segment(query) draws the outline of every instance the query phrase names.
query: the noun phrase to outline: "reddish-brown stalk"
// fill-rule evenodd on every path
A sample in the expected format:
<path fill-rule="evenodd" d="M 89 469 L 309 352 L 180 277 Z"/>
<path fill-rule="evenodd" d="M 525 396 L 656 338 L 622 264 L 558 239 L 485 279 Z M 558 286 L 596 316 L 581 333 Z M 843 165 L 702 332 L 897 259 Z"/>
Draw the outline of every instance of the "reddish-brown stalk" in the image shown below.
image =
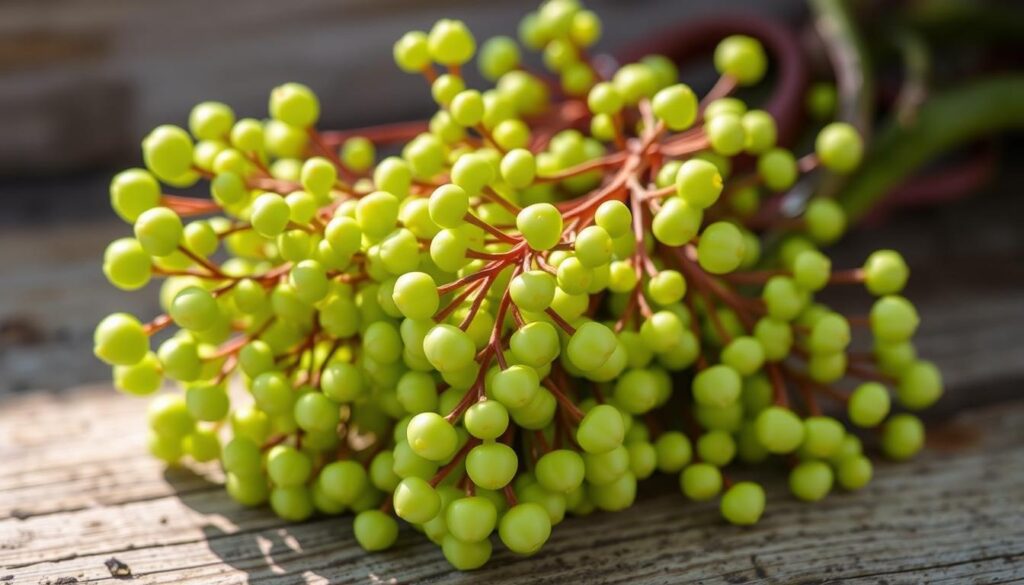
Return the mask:
<path fill-rule="evenodd" d="M 480 439 L 471 437 L 453 457 L 451 461 L 443 467 L 439 469 L 429 481 L 431 486 L 436 487 L 453 470 L 458 467 L 470 450 L 481 443 Z"/>
<path fill-rule="evenodd" d="M 347 140 L 353 138 L 364 138 L 377 145 L 386 145 L 394 143 L 407 141 L 428 130 L 429 126 L 428 121 L 418 121 L 404 122 L 340 131 L 327 131 L 321 133 L 323 145 L 330 148 L 338 148 Z"/>
<path fill-rule="evenodd" d="M 469 406 L 478 401 L 483 394 L 485 377 L 494 349 L 489 345 L 480 352 L 477 358 L 479 365 L 479 369 L 476 380 L 460 401 L 450 413 L 444 417 L 448 422 L 453 423 L 462 415 Z"/>
<path fill-rule="evenodd" d="M 144 325 L 144 330 L 147 335 L 152 335 L 170 326 L 173 322 L 169 315 L 165 314 L 161 314 L 148 323 Z"/>
<path fill-rule="evenodd" d="M 308 134 L 312 143 L 321 154 L 330 161 L 337 170 L 340 177 L 344 177 L 345 181 L 354 182 L 358 177 L 353 171 L 344 165 L 337 153 L 337 149 L 329 147 L 325 142 L 322 136 L 316 129 L 312 127 L 308 129 Z M 339 179 L 334 187 L 351 195 L 351 188 L 343 181 Z"/>
<path fill-rule="evenodd" d="M 206 360 L 213 360 L 236 354 L 247 343 L 259 338 L 269 327 L 275 321 L 276 317 L 269 317 L 263 325 L 249 334 L 236 337 L 226 342 L 219 347 L 216 352 L 204 358 Z"/>
<path fill-rule="evenodd" d="M 776 363 L 771 362 L 766 365 L 773 390 L 774 403 L 780 406 L 789 407 L 789 400 L 785 382 L 782 373 L 780 365 Z"/>
<path fill-rule="evenodd" d="M 161 196 L 160 205 L 169 208 L 182 217 L 190 217 L 217 213 L 221 211 L 221 207 L 215 201 L 165 194 Z"/>
<path fill-rule="evenodd" d="M 549 379 L 545 379 L 542 383 L 552 394 L 558 403 L 560 408 L 564 409 L 566 413 L 573 421 L 578 423 L 583 417 L 583 413 L 564 392 L 561 391 L 556 384 Z"/>

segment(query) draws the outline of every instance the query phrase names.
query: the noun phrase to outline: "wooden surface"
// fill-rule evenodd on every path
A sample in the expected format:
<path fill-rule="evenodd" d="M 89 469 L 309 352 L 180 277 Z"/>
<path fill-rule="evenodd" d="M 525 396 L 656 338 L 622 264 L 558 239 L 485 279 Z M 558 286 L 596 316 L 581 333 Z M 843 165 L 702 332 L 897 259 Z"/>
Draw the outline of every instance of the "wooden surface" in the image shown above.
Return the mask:
<path fill-rule="evenodd" d="M 911 214 L 869 235 L 855 234 L 837 251 L 837 266 L 857 265 L 871 246 L 903 249 L 915 272 L 909 294 L 917 301 L 924 321 L 917 341 L 923 355 L 940 363 L 949 385 L 948 393 L 929 414 L 929 447 L 916 461 L 903 464 L 879 463 L 873 484 L 857 494 L 836 493 L 817 504 L 801 504 L 786 494 L 783 469 L 759 471 L 770 493 L 764 521 L 750 530 L 724 525 L 713 506 L 685 502 L 670 478 L 642 486 L 638 504 L 627 512 L 569 519 L 558 527 L 540 555 L 524 560 L 499 549 L 485 571 L 464 575 L 452 572 L 435 546 L 406 528 L 390 553 L 365 554 L 353 542 L 350 518 L 319 519 L 298 525 L 285 524 L 266 511 L 241 508 L 224 495 L 216 467 L 166 470 L 144 453 L 144 402 L 116 394 L 105 384 L 79 386 L 108 374 L 89 355 L 91 329 L 100 316 L 120 306 L 146 317 L 154 311 L 154 293 L 129 295 L 110 291 L 99 274 L 99 255 L 104 243 L 127 228 L 112 224 L 0 232 L 0 529 L 0 585 L 114 581 L 104 563 L 113 556 L 130 566 L 137 583 L 402 583 L 406 582 L 555 583 L 991 583 L 1024 582 L 1024 267 L 1024 234 L 1018 226 L 1024 201 L 1009 191 L 1004 197 L 963 202 L 939 212 Z M 866 308 L 863 294 L 836 297 L 845 306 Z"/>
<path fill-rule="evenodd" d="M 152 128 L 163 123 L 184 124 L 193 104 L 210 99 L 231 104 L 241 116 L 265 117 L 269 89 L 290 80 L 309 84 L 321 96 L 326 127 L 344 127 L 430 115 L 433 103 L 420 78 L 400 72 L 392 61 L 392 43 L 408 30 L 427 30 L 440 17 L 465 19 L 480 41 L 497 34 L 514 35 L 520 18 L 539 4 L 536 0 L 503 0 L 497 3 L 468 0 L 292 0 L 285 2 L 274 0 L 91 0 L 87 2 L 61 2 L 57 0 L 8 0 L 0 3 L 0 124 L 6 131 L 0 146 L 0 172 L 23 175 L 138 161 L 138 140 Z M 802 3 L 794 0 L 707 0 L 703 1 L 645 0 L 640 11 L 635 4 L 613 0 L 593 0 L 587 3 L 606 22 L 599 49 L 611 50 L 707 12 L 753 12 L 782 17 L 797 14 Z"/>
<path fill-rule="evenodd" d="M 263 510 L 246 509 L 230 501 L 217 483 L 216 468 L 165 470 L 144 453 L 142 402 L 126 399 L 103 387 L 75 389 L 68 394 L 36 393 L 6 402 L 0 414 L 3 465 L 0 482 L 0 583 L 37 584 L 72 576 L 80 582 L 113 581 L 103 562 L 114 556 L 128 565 L 139 583 L 402 583 L 406 582 L 659 583 L 829 582 L 835 580 L 899 583 L 1004 583 L 1024 578 L 1024 400 L 976 409 L 932 427 L 929 451 L 909 464 L 879 464 L 874 482 L 860 493 L 833 495 L 820 504 L 801 504 L 785 494 L 780 472 L 768 476 L 769 506 L 764 520 L 751 530 L 724 525 L 713 505 L 688 503 L 665 482 L 650 487 L 630 512 L 569 519 L 557 527 L 549 544 L 533 559 L 516 558 L 502 549 L 482 572 L 463 575 L 452 572 L 436 547 L 406 528 L 393 551 L 366 555 L 353 542 L 350 518 L 326 518 L 290 526 Z"/>

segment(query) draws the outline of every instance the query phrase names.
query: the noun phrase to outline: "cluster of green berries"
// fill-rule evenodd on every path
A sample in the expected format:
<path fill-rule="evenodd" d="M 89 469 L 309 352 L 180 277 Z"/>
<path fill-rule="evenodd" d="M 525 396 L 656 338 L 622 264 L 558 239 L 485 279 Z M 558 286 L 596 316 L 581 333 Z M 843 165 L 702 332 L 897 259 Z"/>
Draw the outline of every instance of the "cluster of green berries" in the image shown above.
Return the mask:
<path fill-rule="evenodd" d="M 923 446 L 923 424 L 909 412 L 930 406 L 942 393 L 939 371 L 917 357 L 912 342 L 919 316 L 902 292 L 909 268 L 896 251 L 876 251 L 861 268 L 836 272 L 820 247 L 838 240 L 847 225 L 842 208 L 829 198 L 812 198 L 798 220 L 778 218 L 766 202 L 782 196 L 807 169 L 849 173 L 862 159 L 862 139 L 848 124 L 828 123 L 817 134 L 814 152 L 800 159 L 777 143 L 774 118 L 728 94 L 763 79 L 768 61 L 758 40 L 740 35 L 723 39 L 713 57 L 722 80 L 703 102 L 679 78 L 672 61 L 654 55 L 605 75 L 586 53 L 602 33 L 599 19 L 573 0 L 549 0 L 523 20 L 518 33 L 524 46 L 540 51 L 555 80 L 524 68 L 516 40 L 496 36 L 480 46 L 462 22 L 442 19 L 428 32 L 409 32 L 393 46 L 398 68 L 425 76 L 439 110 L 427 123 L 386 131 L 318 132 L 320 102 L 308 87 L 292 82 L 272 90 L 267 119 L 238 118 L 229 106 L 208 101 L 193 108 L 186 128 L 160 125 L 141 143 L 145 167 L 123 171 L 110 184 L 111 205 L 135 232 L 108 245 L 102 266 L 112 285 L 137 290 L 159 276 L 162 315 L 146 323 L 123 312 L 106 317 L 95 331 L 95 355 L 112 366 L 116 387 L 132 395 L 151 395 L 172 379 L 182 390 L 158 393 L 149 407 L 150 449 L 160 460 L 220 461 L 230 496 L 246 506 L 265 504 L 289 521 L 352 512 L 356 539 L 368 551 L 391 547 L 402 520 L 439 545 L 452 566 L 466 570 L 484 565 L 497 541 L 516 554 L 535 554 L 566 515 L 623 510 L 634 502 L 638 482 L 658 471 L 676 476 L 689 500 L 718 500 L 723 518 L 740 526 L 757 522 L 767 505 L 760 484 L 730 478 L 730 465 L 778 459 L 790 466 L 791 492 L 802 500 L 820 500 L 836 486 L 853 491 L 869 482 L 873 468 L 860 436 L 894 459 L 910 457 Z M 848 318 L 816 300 L 819 290 L 844 283 L 861 283 L 876 299 L 865 317 Z M 493 89 L 467 88 L 461 71 L 473 58 Z M 184 187 L 207 180 L 209 198 L 168 195 L 163 186 Z M 763 234 L 782 237 L 779 254 L 761 256 Z M 838 418 L 879 434 L 854 433 Z"/>

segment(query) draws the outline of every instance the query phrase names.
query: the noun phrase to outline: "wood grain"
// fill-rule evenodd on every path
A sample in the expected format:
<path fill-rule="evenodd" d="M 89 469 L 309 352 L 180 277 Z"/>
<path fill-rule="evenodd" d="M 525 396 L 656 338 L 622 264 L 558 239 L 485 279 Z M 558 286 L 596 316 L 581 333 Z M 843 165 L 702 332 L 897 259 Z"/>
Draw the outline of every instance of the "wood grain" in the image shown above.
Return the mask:
<path fill-rule="evenodd" d="M 1 415 L 3 465 L 0 486 L 0 575 L 11 574 L 15 583 L 37 583 L 67 575 L 88 582 L 111 578 L 103 562 L 112 555 L 128 564 L 140 583 L 448 582 L 537 583 L 826 582 L 836 580 L 900 583 L 939 582 L 1011 582 L 1024 576 L 1024 400 L 985 407 L 932 426 L 932 448 L 910 464 L 879 464 L 875 481 L 861 493 L 831 495 L 825 502 L 811 505 L 796 502 L 785 493 L 781 472 L 765 472 L 770 504 L 764 521 L 752 530 L 723 525 L 714 506 L 683 502 L 668 478 L 644 487 L 640 502 L 628 512 L 570 519 L 558 526 L 548 546 L 536 558 L 522 559 L 499 550 L 486 570 L 466 576 L 452 572 L 435 546 L 407 528 L 393 552 L 367 555 L 354 544 L 349 517 L 320 519 L 297 525 L 285 524 L 264 510 L 245 509 L 230 501 L 219 486 L 215 467 L 164 470 L 144 453 L 142 403 L 94 386 L 59 394 L 36 394 L 4 402 Z"/>

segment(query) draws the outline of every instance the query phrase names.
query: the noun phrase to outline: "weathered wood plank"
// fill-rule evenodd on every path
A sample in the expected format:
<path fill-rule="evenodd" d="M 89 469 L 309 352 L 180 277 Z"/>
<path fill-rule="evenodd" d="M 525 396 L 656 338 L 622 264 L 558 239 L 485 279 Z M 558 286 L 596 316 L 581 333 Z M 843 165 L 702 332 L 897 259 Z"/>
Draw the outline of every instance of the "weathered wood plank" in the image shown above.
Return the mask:
<path fill-rule="evenodd" d="M 0 518 L 51 513 L 126 502 L 146 500 L 171 494 L 177 489 L 192 491 L 208 488 L 208 483 L 195 475 L 183 476 L 177 485 L 171 485 L 163 478 L 163 464 L 145 456 L 145 435 L 139 426 L 143 419 L 144 402 L 130 400 L 105 386 L 77 390 L 70 394 L 33 392 L 18 400 L 17 414 L 12 412 L 1 430 L 0 455 L 7 465 L 0 467 Z M 73 400 L 75 408 L 68 408 L 68 400 Z"/>
<path fill-rule="evenodd" d="M 49 513 L 0 521 L 0 565 L 20 583 L 33 583 L 66 575 L 89 581 L 110 578 L 102 562 L 112 554 L 130 565 L 141 583 L 295 583 L 299 574 L 307 582 L 399 582 L 418 581 L 513 582 L 527 578 L 540 583 L 591 582 L 793 582 L 836 579 L 889 583 L 978 581 L 995 583 L 1024 578 L 1024 402 L 968 413 L 933 429 L 935 447 L 913 463 L 880 465 L 875 482 L 860 494 L 838 494 L 817 505 L 800 504 L 787 497 L 779 474 L 769 476 L 770 507 L 763 523 L 750 530 L 722 525 L 713 506 L 685 503 L 668 480 L 646 488 L 644 498 L 628 514 L 602 514 L 565 521 L 540 556 L 522 560 L 499 550 L 488 569 L 470 576 L 454 576 L 435 547 L 407 529 L 395 551 L 367 556 L 354 545 L 349 518 L 321 519 L 295 526 L 283 524 L 266 511 L 245 509 L 230 502 L 218 487 L 205 488 L 206 480 L 183 472 L 162 474 L 158 467 L 146 467 L 142 443 L 132 440 L 109 444 L 125 460 L 126 469 L 137 466 L 136 477 L 143 485 L 163 485 L 165 491 L 152 490 L 142 501 L 114 496 L 77 509 L 49 508 Z M 0 413 L 0 428 L 13 429 L 12 421 L 75 420 L 76 412 L 110 408 L 112 419 L 127 439 L 142 432 L 141 403 L 86 389 L 80 398 L 68 393 L 63 402 L 34 396 L 7 402 Z M 35 449 L 79 449 L 82 439 L 52 426 L 36 426 Z M 68 500 L 81 485 L 57 481 L 41 499 Z M 131 487 L 114 483 L 109 491 L 131 493 Z M 10 512 L 6 489 L 0 511 Z M 78 466 L 73 457 L 55 465 Z M 173 494 L 184 486 L 199 486 Z M 8 451 L 15 442 L 4 440 Z"/>
<path fill-rule="evenodd" d="M 481 40 L 497 34 L 514 34 L 517 21 L 537 4 L 532 0 L 506 0 L 502 2 L 381 0 L 293 0 L 288 3 L 235 1 L 178 0 L 171 4 L 154 0 L 96 0 L 81 4 L 40 0 L 0 3 L 0 66 L 0 111 L 0 124 L 9 130 L 0 148 L 0 168 L 12 173 L 49 172 L 57 168 L 79 168 L 96 161 L 97 149 L 74 148 L 82 142 L 105 146 L 103 161 L 120 162 L 138 157 L 138 141 L 150 128 L 163 123 L 184 123 L 192 104 L 211 98 L 231 104 L 242 116 L 265 116 L 267 91 L 286 80 L 311 84 L 324 102 L 324 123 L 329 127 L 350 127 L 370 122 L 431 115 L 429 94 L 420 79 L 401 73 L 393 64 L 390 45 L 406 31 L 427 29 L 441 16 L 465 19 Z M 713 8 L 726 11 L 795 16 L 801 3 L 793 1 L 766 3 L 753 0 L 717 0 L 713 3 L 646 0 L 643 9 L 610 0 L 596 0 L 589 5 L 607 22 L 600 44 L 602 50 L 619 47 Z M 103 88 L 118 88 L 119 101 L 105 96 Z M 372 85 L 374 91 L 353 90 L 355 83 Z M 73 113 L 74 132 L 66 122 Z"/>

